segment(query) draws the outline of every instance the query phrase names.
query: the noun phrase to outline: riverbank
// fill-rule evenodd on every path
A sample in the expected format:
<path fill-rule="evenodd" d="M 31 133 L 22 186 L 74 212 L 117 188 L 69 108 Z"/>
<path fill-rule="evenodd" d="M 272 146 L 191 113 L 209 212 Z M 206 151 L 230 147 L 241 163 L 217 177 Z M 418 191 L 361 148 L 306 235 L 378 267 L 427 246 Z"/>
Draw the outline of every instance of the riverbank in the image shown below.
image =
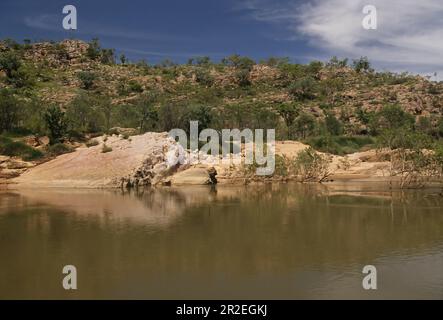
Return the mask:
<path fill-rule="evenodd" d="M 73 152 L 59 156 L 49 161 L 36 165 L 30 164 L 22 167 L 18 177 L 10 179 L 3 179 L 2 186 L 9 188 L 109 188 L 132 187 L 149 185 L 154 186 L 222 184 L 247 184 L 257 182 L 279 182 L 296 181 L 300 178 L 292 174 L 282 175 L 275 174 L 271 177 L 258 177 L 250 173 L 247 167 L 241 164 L 241 157 L 234 163 L 224 163 L 221 158 L 201 154 L 187 152 L 165 133 L 150 133 L 141 135 L 126 137 L 120 135 L 104 136 L 95 139 L 95 144 L 89 147 L 85 145 L 78 148 Z M 342 181 L 371 182 L 386 182 L 394 180 L 389 174 L 390 166 L 385 153 L 373 149 L 344 156 L 316 153 L 328 160 L 328 175 L 324 182 Z M 294 141 L 278 141 L 275 148 L 277 157 L 291 163 L 302 152 L 309 148 L 306 144 Z M 192 164 L 191 158 L 196 157 L 204 158 L 204 164 Z M 182 159 L 181 163 L 176 163 L 178 159 Z"/>

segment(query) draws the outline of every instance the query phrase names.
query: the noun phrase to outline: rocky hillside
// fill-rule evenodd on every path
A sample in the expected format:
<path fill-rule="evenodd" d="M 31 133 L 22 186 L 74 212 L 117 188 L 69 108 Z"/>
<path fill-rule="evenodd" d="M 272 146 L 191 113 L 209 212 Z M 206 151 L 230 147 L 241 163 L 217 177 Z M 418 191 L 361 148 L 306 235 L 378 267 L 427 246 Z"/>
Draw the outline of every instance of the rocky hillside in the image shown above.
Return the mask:
<path fill-rule="evenodd" d="M 14 179 L 24 185 L 40 183 L 45 185 L 105 186 L 195 183 L 211 183 L 215 172 L 219 181 L 253 179 L 245 167 L 234 169 L 218 166 L 176 168 L 171 172 L 166 160 L 169 149 L 177 147 L 164 133 L 174 128 L 189 129 L 189 120 L 199 120 L 199 129 L 210 128 L 220 130 L 225 128 L 276 129 L 279 180 L 301 174 L 296 154 L 309 145 L 320 152 L 307 151 L 305 159 L 318 160 L 317 164 L 340 176 L 367 177 L 384 176 L 388 167 L 392 173 L 393 165 L 376 156 L 375 147 L 393 150 L 414 150 L 414 153 L 387 152 L 390 161 L 400 154 L 414 173 L 413 177 L 443 172 L 443 84 L 418 76 L 375 71 L 366 57 L 351 62 L 334 58 L 326 62 L 314 61 L 308 64 L 295 64 L 284 58 L 272 58 L 259 62 L 235 54 L 216 62 L 207 57 L 196 57 L 181 65 L 166 60 L 154 66 L 144 61 L 131 62 L 123 55 L 117 60 L 113 50 L 102 48 L 97 39 L 87 43 L 75 40 L 67 40 L 57 43 L 19 43 L 6 39 L 0 43 L 0 178 Z M 406 167 L 404 162 L 398 164 L 400 169 Z M 283 151 L 289 148 L 291 157 Z M 366 160 L 369 151 L 371 161 Z"/>
<path fill-rule="evenodd" d="M 207 58 L 197 58 L 184 65 L 177 65 L 169 61 L 156 65 L 150 65 L 144 62 L 130 63 L 123 58 L 116 64 L 112 50 L 102 49 L 97 42 L 86 43 L 74 40 L 66 40 L 59 43 L 40 43 L 19 45 L 10 41 L 4 41 L 0 46 L 0 54 L 13 53 L 22 63 L 15 76 L 8 75 L 4 67 L 0 77 L 0 88 L 17 88 L 14 94 L 23 99 L 37 99 L 44 104 L 56 104 L 65 108 L 77 97 L 84 93 L 92 96 L 110 98 L 109 103 L 114 107 L 112 124 L 123 126 L 136 126 L 140 119 L 119 122 L 118 118 L 124 117 L 125 112 L 120 110 L 136 104 L 141 97 L 155 92 L 157 98 L 157 108 L 173 105 L 204 105 L 212 109 L 218 116 L 213 126 L 277 127 L 283 139 L 288 134 L 284 126 L 293 124 L 291 119 L 286 119 L 281 106 L 295 104 L 304 112 L 322 120 L 327 114 L 331 114 L 341 121 L 346 134 L 364 134 L 368 132 L 369 115 L 388 104 L 397 104 L 413 116 L 429 118 L 431 125 L 437 127 L 443 111 L 443 85 L 418 76 L 373 71 L 365 60 L 355 62 L 353 66 L 348 66 L 345 61 L 334 59 L 326 63 L 313 62 L 308 65 L 292 64 L 283 59 L 274 58 L 257 64 L 247 57 L 231 56 L 219 63 L 212 62 Z M 169 129 L 165 119 L 161 127 L 155 127 L 156 131 Z M 101 124 L 99 128 L 83 128 L 103 130 L 106 125 Z"/>

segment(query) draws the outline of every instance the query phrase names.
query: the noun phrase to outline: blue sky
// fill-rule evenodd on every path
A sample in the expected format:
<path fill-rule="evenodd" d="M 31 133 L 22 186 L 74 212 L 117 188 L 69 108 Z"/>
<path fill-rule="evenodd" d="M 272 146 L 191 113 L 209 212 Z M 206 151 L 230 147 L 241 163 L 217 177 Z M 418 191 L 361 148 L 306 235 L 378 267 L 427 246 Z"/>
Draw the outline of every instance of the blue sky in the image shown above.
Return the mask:
<path fill-rule="evenodd" d="M 443 72 L 443 0 L 373 0 L 369 2 L 377 7 L 379 25 L 377 30 L 364 30 L 361 25 L 364 14 L 360 11 L 369 1 L 351 0 L 312 0 L 308 1 L 280 0 L 187 0 L 168 0 L 156 1 L 130 0 L 124 1 L 106 0 L 50 0 L 2 0 L 0 4 L 0 38 L 10 37 L 19 40 L 28 38 L 33 40 L 75 38 L 87 40 L 97 36 L 105 47 L 111 47 L 123 52 L 132 60 L 144 59 L 154 63 L 166 58 L 179 62 L 185 62 L 189 57 L 207 55 L 216 60 L 234 53 L 251 56 L 257 60 L 271 56 L 286 56 L 298 62 L 305 62 L 315 59 L 325 60 L 333 56 L 354 58 L 367 55 L 377 68 L 398 71 L 406 70 L 424 74 Z M 78 30 L 69 32 L 62 29 L 62 7 L 68 4 L 75 5 L 78 11 Z"/>

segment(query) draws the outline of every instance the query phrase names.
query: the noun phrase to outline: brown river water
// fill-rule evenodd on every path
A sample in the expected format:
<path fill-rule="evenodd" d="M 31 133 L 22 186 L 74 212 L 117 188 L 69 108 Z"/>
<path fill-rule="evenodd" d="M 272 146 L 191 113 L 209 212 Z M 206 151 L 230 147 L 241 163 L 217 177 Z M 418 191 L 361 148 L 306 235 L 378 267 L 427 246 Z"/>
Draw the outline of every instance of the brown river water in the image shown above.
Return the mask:
<path fill-rule="evenodd" d="M 386 186 L 338 185 L 332 186 L 283 184 L 279 185 L 190 187 L 124 192 L 120 190 L 9 190 L 0 192 L 0 299 L 304 299 L 443 299 L 443 197 L 440 190 L 412 191 L 390 191 Z M 62 286 L 64 265 L 74 265 L 77 270 L 77 290 L 65 291 Z M 377 269 L 377 290 L 364 290 L 362 285 L 364 265 L 374 265 Z"/>

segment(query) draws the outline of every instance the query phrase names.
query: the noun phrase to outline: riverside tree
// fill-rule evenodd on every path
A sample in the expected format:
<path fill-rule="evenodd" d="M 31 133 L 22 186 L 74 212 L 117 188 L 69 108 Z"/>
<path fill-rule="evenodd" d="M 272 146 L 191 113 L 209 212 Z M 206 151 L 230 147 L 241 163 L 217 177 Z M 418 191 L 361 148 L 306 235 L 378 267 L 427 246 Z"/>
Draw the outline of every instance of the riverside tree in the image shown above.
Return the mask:
<path fill-rule="evenodd" d="M 67 123 L 66 119 L 65 114 L 58 106 L 49 106 L 44 115 L 44 119 L 49 132 L 49 137 L 51 145 L 61 142 L 66 134 L 67 130 Z"/>

